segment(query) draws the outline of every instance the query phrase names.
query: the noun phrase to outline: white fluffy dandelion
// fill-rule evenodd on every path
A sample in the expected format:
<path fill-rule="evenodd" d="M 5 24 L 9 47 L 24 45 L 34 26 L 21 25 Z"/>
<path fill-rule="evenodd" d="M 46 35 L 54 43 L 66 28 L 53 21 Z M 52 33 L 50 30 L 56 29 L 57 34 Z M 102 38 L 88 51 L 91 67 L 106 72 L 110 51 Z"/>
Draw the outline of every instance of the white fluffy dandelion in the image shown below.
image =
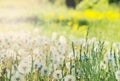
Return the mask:
<path fill-rule="evenodd" d="M 115 76 L 118 81 L 120 81 L 120 70 L 119 70 L 115 72 Z"/>
<path fill-rule="evenodd" d="M 53 32 L 52 35 L 52 37 L 51 37 L 53 41 L 57 39 L 57 32 Z"/>
<path fill-rule="evenodd" d="M 64 79 L 64 81 L 75 81 L 75 79 L 76 81 L 75 76 L 71 75 L 66 75 Z"/>
<path fill-rule="evenodd" d="M 34 72 L 35 71 L 40 71 L 42 69 L 43 65 L 40 61 L 36 60 L 33 65 Z"/>
<path fill-rule="evenodd" d="M 30 55 L 28 56 L 21 61 L 18 66 L 18 71 L 26 75 L 27 74 L 31 71 L 32 62 L 31 58 L 32 58 Z"/>
<path fill-rule="evenodd" d="M 67 43 L 66 38 L 65 37 L 61 35 L 59 38 L 60 45 L 61 44 L 66 45 Z"/>
<path fill-rule="evenodd" d="M 30 73 L 31 69 L 31 65 L 26 63 L 20 63 L 18 66 L 18 71 L 23 74 L 25 74 L 25 75 Z"/>
<path fill-rule="evenodd" d="M 24 77 L 21 73 L 17 72 L 12 76 L 11 81 L 24 81 Z"/>
<path fill-rule="evenodd" d="M 57 80 L 60 79 L 62 79 L 62 70 L 57 70 L 53 72 L 53 78 Z"/>
<path fill-rule="evenodd" d="M 48 67 L 47 66 L 43 66 L 40 72 L 43 76 L 49 76 L 50 72 Z"/>
<path fill-rule="evenodd" d="M 106 69 L 107 65 L 106 66 L 105 62 L 100 62 L 100 68 L 102 69 Z"/>

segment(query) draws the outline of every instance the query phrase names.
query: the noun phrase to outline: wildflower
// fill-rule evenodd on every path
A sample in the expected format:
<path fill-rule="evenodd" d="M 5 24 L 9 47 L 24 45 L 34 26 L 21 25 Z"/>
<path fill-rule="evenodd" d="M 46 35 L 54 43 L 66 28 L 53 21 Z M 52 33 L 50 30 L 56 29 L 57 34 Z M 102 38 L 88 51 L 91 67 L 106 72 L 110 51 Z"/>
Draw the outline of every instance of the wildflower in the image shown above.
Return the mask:
<path fill-rule="evenodd" d="M 59 21 L 60 19 L 61 21 L 65 19 L 66 18 L 62 15 L 60 15 L 59 17 Z"/>
<path fill-rule="evenodd" d="M 33 67 L 35 71 L 40 71 L 41 70 L 43 66 L 41 62 L 39 61 L 35 61 Z"/>
<path fill-rule="evenodd" d="M 58 50 L 60 55 L 61 54 L 65 54 L 67 46 L 64 44 L 63 45 L 59 45 Z"/>
<path fill-rule="evenodd" d="M 108 62 L 112 64 L 112 66 L 116 66 L 114 56 L 114 51 L 113 50 L 109 50 L 108 49 L 107 54 L 105 58 L 105 60 L 108 64 Z"/>
<path fill-rule="evenodd" d="M 106 69 L 106 65 L 105 62 L 100 62 L 100 65 L 101 69 Z"/>
<path fill-rule="evenodd" d="M 69 60 L 70 59 L 74 59 L 74 55 L 73 52 L 69 52 L 67 56 Z"/>
<path fill-rule="evenodd" d="M 48 76 L 50 74 L 49 69 L 48 67 L 44 66 L 43 66 L 40 72 L 43 76 Z"/>
<path fill-rule="evenodd" d="M 18 50 L 20 49 L 20 47 L 18 43 L 13 43 L 14 44 L 10 47 L 13 49 Z"/>
<path fill-rule="evenodd" d="M 84 12 L 84 13 L 87 18 L 94 19 L 98 18 L 98 16 L 99 12 L 94 10 L 87 10 L 85 11 Z"/>
<path fill-rule="evenodd" d="M 31 71 L 32 62 L 31 57 L 32 59 L 31 55 L 30 55 L 26 57 L 19 63 L 18 67 L 18 71 L 26 75 L 27 74 Z"/>
<path fill-rule="evenodd" d="M 86 35 L 87 34 L 87 30 L 88 26 L 87 25 L 83 25 L 81 26 L 80 26 L 78 30 L 81 34 Z"/>
<path fill-rule="evenodd" d="M 119 70 L 115 72 L 115 76 L 118 81 L 120 81 L 120 70 Z"/>
<path fill-rule="evenodd" d="M 75 81 L 75 79 L 76 81 L 75 76 L 71 75 L 66 75 L 64 79 L 64 81 Z"/>
<path fill-rule="evenodd" d="M 50 47 L 51 57 L 55 57 L 58 56 L 58 52 L 57 48 L 56 48 L 53 46 Z"/>
<path fill-rule="evenodd" d="M 57 36 L 57 32 L 53 32 L 52 35 L 51 39 L 52 37 L 52 40 L 56 40 Z"/>
<path fill-rule="evenodd" d="M 12 65 L 11 69 L 9 70 L 10 69 L 5 70 L 7 71 L 7 76 L 9 79 L 11 75 L 12 76 L 16 73 L 17 69 L 17 65 Z"/>
<path fill-rule="evenodd" d="M 39 49 L 40 48 L 36 48 L 33 50 L 33 54 L 35 54 L 40 55 L 41 53 Z"/>
<path fill-rule="evenodd" d="M 28 75 L 31 70 L 31 64 L 29 64 L 22 62 L 24 63 L 20 63 L 18 66 L 18 71 L 21 73 L 26 75 L 27 73 Z"/>
<path fill-rule="evenodd" d="M 62 78 L 62 70 L 57 70 L 53 72 L 53 78 L 57 80 Z"/>
<path fill-rule="evenodd" d="M 73 32 L 77 30 L 78 30 L 78 24 L 76 23 L 74 24 L 73 25 L 72 32 L 73 30 Z"/>
<path fill-rule="evenodd" d="M 105 17 L 109 19 L 110 20 L 118 19 L 119 17 L 119 13 L 114 12 L 110 10 L 105 12 Z"/>
<path fill-rule="evenodd" d="M 49 72 L 54 71 L 60 66 L 56 63 L 52 63 L 49 65 L 50 70 L 51 71 Z"/>
<path fill-rule="evenodd" d="M 26 54 L 26 53 L 25 49 L 20 48 L 18 51 L 18 53 L 19 55 Z"/>
<path fill-rule="evenodd" d="M 57 59 L 60 64 L 64 64 L 63 63 L 65 59 L 65 57 L 61 55 L 60 54 L 57 58 Z"/>
<path fill-rule="evenodd" d="M 60 36 L 59 39 L 60 44 L 66 45 L 67 43 L 66 38 L 64 36 Z"/>
<path fill-rule="evenodd" d="M 73 74 L 74 74 L 75 70 L 75 64 L 72 64 L 71 66 L 70 62 L 67 62 L 66 65 L 67 70 L 70 71 L 70 69 Z"/>
<path fill-rule="evenodd" d="M 7 57 L 11 57 L 15 60 L 16 59 L 16 55 L 15 51 L 11 49 L 7 49 L 6 51 Z"/>
<path fill-rule="evenodd" d="M 70 62 L 67 62 L 66 65 L 67 69 L 70 70 Z"/>
<path fill-rule="evenodd" d="M 24 77 L 21 73 L 17 72 L 12 76 L 11 81 L 24 81 Z"/>
<path fill-rule="evenodd" d="M 77 79 L 80 79 L 82 73 L 81 69 L 77 69 L 76 71 L 76 75 Z"/>

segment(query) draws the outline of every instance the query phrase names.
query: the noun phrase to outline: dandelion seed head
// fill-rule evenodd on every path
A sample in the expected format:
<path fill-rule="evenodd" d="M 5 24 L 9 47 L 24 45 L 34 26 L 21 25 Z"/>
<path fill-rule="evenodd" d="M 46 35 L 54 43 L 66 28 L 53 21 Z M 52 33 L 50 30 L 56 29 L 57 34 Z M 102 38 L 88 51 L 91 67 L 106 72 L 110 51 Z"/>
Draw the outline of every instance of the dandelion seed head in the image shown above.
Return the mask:
<path fill-rule="evenodd" d="M 43 66 L 41 62 L 41 61 L 36 60 L 34 63 L 33 67 L 35 71 L 40 71 L 41 70 Z"/>
<path fill-rule="evenodd" d="M 47 66 L 43 66 L 40 72 L 43 76 L 49 76 L 50 72 L 49 73 L 49 68 Z"/>
<path fill-rule="evenodd" d="M 119 70 L 115 72 L 115 76 L 117 80 L 120 80 L 120 71 Z"/>
<path fill-rule="evenodd" d="M 56 78 L 57 80 L 62 78 L 62 70 L 57 70 L 53 72 L 53 76 L 55 80 Z"/>
<path fill-rule="evenodd" d="M 59 39 L 60 44 L 66 45 L 67 43 L 66 38 L 64 36 L 60 36 Z"/>
<path fill-rule="evenodd" d="M 64 81 L 75 81 L 75 76 L 71 75 L 66 75 L 64 79 Z"/>
<path fill-rule="evenodd" d="M 21 73 L 17 72 L 12 76 L 11 81 L 24 81 L 24 77 Z"/>

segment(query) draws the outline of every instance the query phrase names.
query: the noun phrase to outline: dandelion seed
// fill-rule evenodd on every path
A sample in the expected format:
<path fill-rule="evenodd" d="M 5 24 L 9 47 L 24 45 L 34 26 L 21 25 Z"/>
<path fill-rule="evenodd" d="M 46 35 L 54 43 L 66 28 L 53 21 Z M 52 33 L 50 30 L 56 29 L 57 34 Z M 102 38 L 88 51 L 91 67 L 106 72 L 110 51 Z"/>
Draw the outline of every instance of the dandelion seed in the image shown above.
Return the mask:
<path fill-rule="evenodd" d="M 65 46 L 67 43 L 66 38 L 64 36 L 60 36 L 59 40 L 60 44 L 63 44 Z"/>
<path fill-rule="evenodd" d="M 56 58 L 57 60 L 60 65 L 63 65 L 65 58 L 64 56 L 60 55 L 57 57 Z"/>
<path fill-rule="evenodd" d="M 115 72 L 115 76 L 118 81 L 120 81 L 120 70 L 119 70 Z"/>
<path fill-rule="evenodd" d="M 43 66 L 40 72 L 43 76 L 49 76 L 50 72 L 49 73 L 49 68 L 45 66 Z"/>
<path fill-rule="evenodd" d="M 64 55 L 66 52 L 67 46 L 65 45 L 59 45 L 58 50 L 59 54 L 60 54 Z"/>
<path fill-rule="evenodd" d="M 67 62 L 66 65 L 67 69 L 70 70 L 70 62 Z"/>
<path fill-rule="evenodd" d="M 100 62 L 100 65 L 101 69 L 106 69 L 106 64 L 104 62 Z"/>
<path fill-rule="evenodd" d="M 11 73 L 9 69 L 5 70 L 7 71 L 7 76 L 9 79 L 11 75 L 12 76 L 16 73 L 17 69 L 17 65 L 12 65 L 11 69 Z"/>
<path fill-rule="evenodd" d="M 53 72 L 53 78 L 57 80 L 62 78 L 62 70 L 57 70 Z"/>
<path fill-rule="evenodd" d="M 18 66 L 18 70 L 21 74 L 22 73 L 26 75 L 30 73 L 31 69 L 31 65 L 29 64 L 24 63 L 20 63 Z"/>
<path fill-rule="evenodd" d="M 67 56 L 69 60 L 70 59 L 74 59 L 74 55 L 73 52 L 69 52 Z"/>
<path fill-rule="evenodd" d="M 43 66 L 41 62 L 39 61 L 35 61 L 33 67 L 35 71 L 40 71 L 41 70 Z"/>
<path fill-rule="evenodd" d="M 17 55 L 16 54 L 14 50 L 10 49 L 9 48 L 6 52 L 7 57 L 10 58 L 12 57 L 15 61 Z"/>
<path fill-rule="evenodd" d="M 26 75 L 27 74 L 31 71 L 32 61 L 31 57 L 32 58 L 30 55 L 28 56 L 21 61 L 18 66 L 18 71 Z"/>
<path fill-rule="evenodd" d="M 12 76 L 11 81 L 24 81 L 24 77 L 21 73 L 17 72 Z"/>
<path fill-rule="evenodd" d="M 75 76 L 71 75 L 66 75 L 64 79 L 64 81 L 75 81 L 75 79 L 76 81 Z"/>
<path fill-rule="evenodd" d="M 57 39 L 57 32 L 53 32 L 52 35 L 52 37 L 51 37 L 53 41 Z"/>
<path fill-rule="evenodd" d="M 20 48 L 18 51 L 18 55 L 26 54 L 26 53 L 25 49 Z"/>
<path fill-rule="evenodd" d="M 82 74 L 81 70 L 79 69 L 77 69 L 76 72 L 77 79 L 81 79 L 80 78 Z"/>

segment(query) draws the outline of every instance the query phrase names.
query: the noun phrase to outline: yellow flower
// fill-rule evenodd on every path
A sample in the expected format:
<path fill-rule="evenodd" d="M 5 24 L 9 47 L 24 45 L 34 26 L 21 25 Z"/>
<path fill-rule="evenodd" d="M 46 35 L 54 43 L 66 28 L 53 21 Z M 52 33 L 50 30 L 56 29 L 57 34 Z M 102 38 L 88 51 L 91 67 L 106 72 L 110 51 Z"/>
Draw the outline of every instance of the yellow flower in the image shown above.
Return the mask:
<path fill-rule="evenodd" d="M 88 18 L 93 19 L 98 17 L 99 12 L 94 10 L 88 10 L 84 11 L 85 16 Z"/>
<path fill-rule="evenodd" d="M 77 23 L 73 24 L 72 32 L 73 31 L 79 30 L 78 29 L 78 23 Z"/>
<path fill-rule="evenodd" d="M 106 18 L 110 19 L 108 20 L 119 19 L 119 13 L 111 11 L 107 11 L 106 13 L 105 11 Z"/>
<path fill-rule="evenodd" d="M 86 35 L 87 34 L 87 30 L 88 26 L 87 25 L 83 25 L 81 26 L 80 26 L 78 30 L 82 35 Z"/>
<path fill-rule="evenodd" d="M 62 15 L 60 15 L 59 17 L 59 21 L 60 19 L 61 21 L 65 19 L 66 18 Z"/>
<path fill-rule="evenodd" d="M 79 27 L 79 31 L 82 31 L 87 30 L 88 26 L 87 25 L 83 25 Z"/>
<path fill-rule="evenodd" d="M 97 19 L 104 19 L 105 18 L 103 13 L 101 13 L 99 12 Z"/>

